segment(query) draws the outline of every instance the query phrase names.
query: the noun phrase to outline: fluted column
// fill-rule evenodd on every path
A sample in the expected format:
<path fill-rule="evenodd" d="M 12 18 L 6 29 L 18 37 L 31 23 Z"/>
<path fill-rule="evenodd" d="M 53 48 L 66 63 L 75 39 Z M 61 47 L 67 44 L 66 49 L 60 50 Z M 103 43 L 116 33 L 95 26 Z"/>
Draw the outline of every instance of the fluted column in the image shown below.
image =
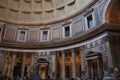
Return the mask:
<path fill-rule="evenodd" d="M 34 65 L 34 56 L 35 55 L 31 54 L 31 59 L 30 66 L 28 68 L 28 72 L 27 70 L 28 74 L 27 74 L 29 78 L 33 69 L 32 70 L 32 66 Z"/>
<path fill-rule="evenodd" d="M 21 77 L 24 77 L 25 66 L 26 58 L 26 53 L 23 53 L 23 57 L 22 66 Z"/>
<path fill-rule="evenodd" d="M 8 52 L 8 57 L 9 55 L 8 59 L 8 63 L 7 70 L 7 76 L 10 76 L 11 66 L 12 66 L 11 63 L 11 58 L 10 54 L 12 53 Z"/>
<path fill-rule="evenodd" d="M 33 72 L 33 68 L 34 62 L 34 54 L 31 54 L 31 63 L 30 68 L 30 72 Z"/>
<path fill-rule="evenodd" d="M 74 49 L 71 50 L 72 54 L 72 77 L 75 78 L 76 78 L 76 61 Z"/>
<path fill-rule="evenodd" d="M 34 57 L 32 53 L 31 56 L 31 67 L 34 63 Z"/>
<path fill-rule="evenodd" d="M 1 67 L 2 75 L 4 75 L 4 71 L 5 65 L 5 55 L 3 51 L 2 56 L 2 65 L 1 63 L 2 66 Z"/>
<path fill-rule="evenodd" d="M 15 63 L 15 59 L 16 55 L 14 54 L 13 53 L 12 64 L 11 70 L 10 77 L 13 77 L 14 67 Z"/>
<path fill-rule="evenodd" d="M 9 61 L 8 66 L 7 71 L 8 69 L 7 73 L 7 76 L 10 76 L 11 67 L 11 63 Z"/>
<path fill-rule="evenodd" d="M 5 61 L 4 68 L 3 75 L 6 75 L 7 68 L 8 64 L 8 60 L 6 60 L 6 54 L 5 56 Z"/>
<path fill-rule="evenodd" d="M 81 78 L 84 80 L 85 76 L 85 72 L 87 69 L 86 68 L 87 66 L 85 64 L 85 58 L 84 51 L 81 50 L 80 52 L 81 58 L 80 56 L 81 60 L 81 69 L 82 73 Z"/>
<path fill-rule="evenodd" d="M 65 80 L 65 55 L 63 50 L 62 53 L 62 80 Z"/>

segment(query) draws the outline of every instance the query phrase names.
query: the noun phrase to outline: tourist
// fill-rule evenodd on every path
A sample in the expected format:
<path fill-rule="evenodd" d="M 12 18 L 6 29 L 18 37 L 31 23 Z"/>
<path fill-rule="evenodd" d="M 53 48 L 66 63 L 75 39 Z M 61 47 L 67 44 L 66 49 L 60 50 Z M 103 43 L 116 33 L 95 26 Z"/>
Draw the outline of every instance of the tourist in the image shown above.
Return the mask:
<path fill-rule="evenodd" d="M 79 76 L 78 78 L 77 76 L 76 80 L 80 80 Z"/>
<path fill-rule="evenodd" d="M 103 79 L 104 80 L 114 80 L 109 74 L 108 76 L 104 76 Z"/>

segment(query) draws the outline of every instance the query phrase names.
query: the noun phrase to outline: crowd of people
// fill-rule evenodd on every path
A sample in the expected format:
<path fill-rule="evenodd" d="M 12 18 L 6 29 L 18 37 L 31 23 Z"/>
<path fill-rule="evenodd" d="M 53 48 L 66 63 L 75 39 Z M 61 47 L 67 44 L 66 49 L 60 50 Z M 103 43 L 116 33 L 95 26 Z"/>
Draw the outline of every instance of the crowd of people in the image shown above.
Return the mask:
<path fill-rule="evenodd" d="M 31 79 L 25 76 L 23 77 L 18 76 L 18 75 L 14 77 L 11 77 L 0 75 L 0 80 L 63 80 L 61 79 L 50 79 L 49 77 L 45 79 L 40 78 L 38 79 L 34 79 L 36 78 L 32 79 L 31 77 Z M 110 77 L 104 77 L 103 80 L 115 80 Z M 77 79 L 73 78 L 69 79 L 70 80 L 82 80 L 78 77 L 75 78 Z M 97 80 L 95 79 L 84 79 L 87 80 Z M 119 78 L 118 80 L 120 80 Z M 101 79 L 100 78 L 100 80 L 101 80 Z"/>
<path fill-rule="evenodd" d="M 31 80 L 29 78 L 25 77 L 21 77 L 17 75 L 16 77 L 11 77 L 0 75 L 0 80 Z"/>
<path fill-rule="evenodd" d="M 12 77 L 4 76 L 0 75 L 0 80 L 32 80 L 32 79 L 25 77 L 21 77 L 17 75 L 16 77 Z M 57 80 L 55 79 L 41 79 L 40 77 L 40 80 Z M 78 79 L 71 78 L 70 80 L 80 80 L 80 78 L 76 78 Z"/>

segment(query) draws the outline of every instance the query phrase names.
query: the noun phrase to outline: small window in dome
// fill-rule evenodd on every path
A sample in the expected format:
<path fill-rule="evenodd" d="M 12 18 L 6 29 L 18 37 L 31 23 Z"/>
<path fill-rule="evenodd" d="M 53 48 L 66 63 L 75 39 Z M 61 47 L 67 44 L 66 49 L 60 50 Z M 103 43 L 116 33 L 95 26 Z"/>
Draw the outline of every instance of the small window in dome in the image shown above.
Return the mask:
<path fill-rule="evenodd" d="M 90 15 L 87 17 L 87 21 L 88 29 L 89 29 L 93 27 L 93 19 L 92 15 Z"/>
<path fill-rule="evenodd" d="M 20 40 L 24 41 L 25 37 L 25 31 L 21 31 L 20 34 L 19 40 Z"/>
<path fill-rule="evenodd" d="M 68 25 L 64 27 L 63 28 L 63 37 L 66 38 L 71 36 L 71 27 L 72 26 Z"/>
<path fill-rule="evenodd" d="M 65 37 L 69 37 L 70 35 L 70 27 L 68 26 L 66 27 L 65 28 Z"/>
<path fill-rule="evenodd" d="M 49 37 L 48 39 L 49 36 L 47 35 L 49 34 L 48 30 L 43 30 L 42 33 L 42 41 L 48 41 Z"/>
<path fill-rule="evenodd" d="M 20 41 L 24 42 L 26 39 L 26 31 L 24 30 L 19 30 L 19 36 L 18 34 L 19 38 L 19 42 Z"/>
<path fill-rule="evenodd" d="M 43 40 L 47 40 L 48 36 L 47 38 L 48 32 L 47 31 L 43 31 L 43 35 L 42 38 Z"/>

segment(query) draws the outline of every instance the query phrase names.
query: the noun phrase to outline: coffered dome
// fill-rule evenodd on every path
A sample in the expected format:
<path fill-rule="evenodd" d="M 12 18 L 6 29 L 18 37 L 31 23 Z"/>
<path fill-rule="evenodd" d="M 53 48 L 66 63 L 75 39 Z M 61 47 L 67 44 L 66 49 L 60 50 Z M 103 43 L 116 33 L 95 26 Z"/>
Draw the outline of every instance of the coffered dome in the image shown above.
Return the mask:
<path fill-rule="evenodd" d="M 53 22 L 57 22 L 62 20 L 69 19 L 69 18 L 74 16 L 75 15 L 79 12 L 86 8 L 87 6 L 96 1 L 97 0 L 1 0 L 0 3 L 0 21 L 5 21 L 10 23 L 25 24 L 47 24 Z"/>

